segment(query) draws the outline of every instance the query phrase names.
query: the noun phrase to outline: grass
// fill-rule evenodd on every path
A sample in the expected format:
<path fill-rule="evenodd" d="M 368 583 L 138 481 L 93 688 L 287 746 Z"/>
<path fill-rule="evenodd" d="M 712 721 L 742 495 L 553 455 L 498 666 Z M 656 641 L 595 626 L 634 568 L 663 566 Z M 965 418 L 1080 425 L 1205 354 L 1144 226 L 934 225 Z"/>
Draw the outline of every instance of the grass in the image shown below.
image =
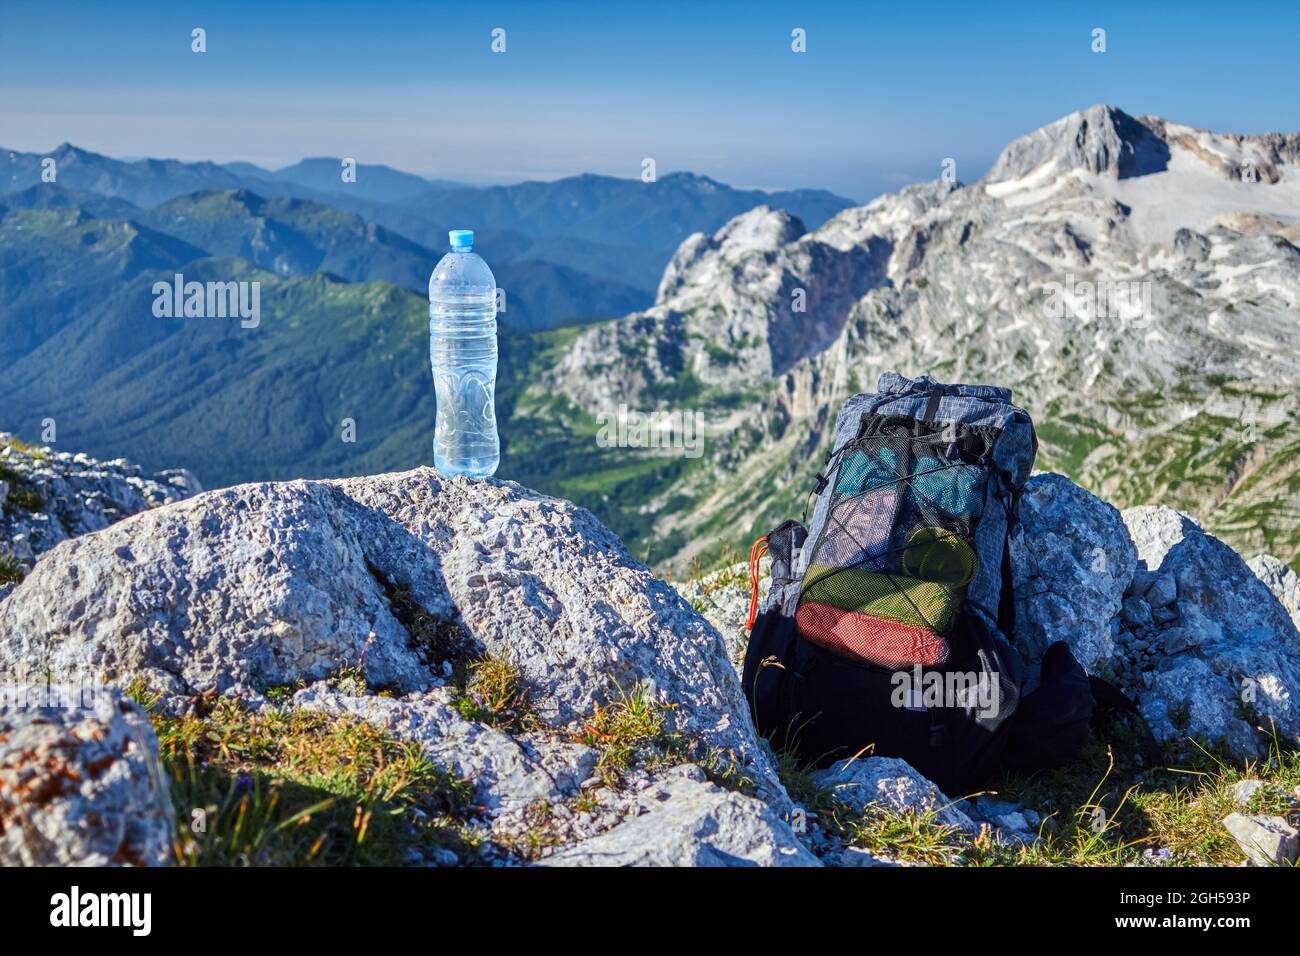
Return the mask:
<path fill-rule="evenodd" d="M 387 577 L 372 567 L 371 573 L 384 590 L 389 600 L 391 613 L 411 636 L 412 641 L 423 662 L 433 664 L 449 661 L 456 665 L 463 664 L 473 651 L 472 640 L 459 623 L 428 613 L 408 588 L 390 583 Z"/>
<path fill-rule="evenodd" d="M 434 766 L 417 745 L 398 741 L 357 718 L 267 707 L 257 714 L 228 699 L 201 701 L 198 713 L 176 718 L 151 711 L 157 700 L 134 686 L 131 694 L 150 711 L 177 814 L 175 852 L 178 863 L 190 865 L 396 865 L 406 863 L 412 847 L 450 849 L 461 857 L 474 848 L 476 839 L 465 823 L 471 810 L 472 784 Z"/>
<path fill-rule="evenodd" d="M 43 461 L 47 459 L 46 449 L 42 446 L 38 446 L 27 442 L 15 436 L 11 436 L 3 441 L 5 444 L 32 459 L 38 461 Z"/>
<path fill-rule="evenodd" d="M 579 741 L 599 751 L 597 770 L 607 783 L 613 783 L 621 772 L 628 770 L 638 760 L 656 765 L 681 762 L 685 757 L 685 746 L 681 737 L 667 730 L 667 717 L 672 706 L 655 700 L 645 685 L 637 684 L 630 692 L 618 687 L 614 699 L 607 705 L 596 704 L 591 717 L 586 720 L 579 735 Z"/>
<path fill-rule="evenodd" d="M 1300 741 L 1272 740 L 1268 757 L 1257 761 L 1234 762 L 1200 742 L 1187 740 L 1163 767 L 1145 767 L 1138 759 L 1134 729 L 1115 719 L 1101 729 L 1078 759 L 1064 768 L 1030 773 L 1003 773 L 983 792 L 1039 812 L 1044 818 L 1036 843 L 1024 845 L 1005 840 L 987 827 L 974 834 L 942 821 L 943 806 L 901 811 L 876 805 L 859 814 L 818 782 L 815 768 L 784 751 L 775 753 L 777 771 L 793 801 L 843 842 L 901 862 L 934 865 L 999 866 L 1118 866 L 1152 864 L 1236 866 L 1245 856 L 1221 822 L 1232 811 L 1278 814 L 1300 824 L 1300 812 L 1292 803 L 1300 786 Z M 1266 784 L 1244 810 L 1235 803 L 1232 787 L 1243 779 L 1260 779 Z"/>
<path fill-rule="evenodd" d="M 724 542 L 720 545 L 716 559 L 707 561 L 702 555 L 696 555 L 692 560 L 687 577 L 686 584 L 699 584 L 701 596 L 727 587 L 743 585 L 747 590 L 750 585 L 749 575 L 746 566 L 747 560 L 740 550 L 729 542 Z"/>
<path fill-rule="evenodd" d="M 39 511 L 44 507 L 44 500 L 42 496 L 21 474 L 4 464 L 0 464 L 0 480 L 9 483 L 9 489 L 4 506 L 30 512 Z"/>
<path fill-rule="evenodd" d="M 527 692 L 517 667 L 508 662 L 490 657 L 468 663 L 463 688 L 456 700 L 456 707 L 466 719 L 484 723 L 510 733 L 517 733 L 537 729 L 540 725 L 530 707 Z"/>
<path fill-rule="evenodd" d="M 21 583 L 25 575 L 21 565 L 13 555 L 0 554 L 0 585 L 12 583 L 16 584 Z"/>
<path fill-rule="evenodd" d="M 866 849 L 899 862 L 932 865 L 946 865 L 959 861 L 965 835 L 958 827 L 939 823 L 939 809 L 896 811 L 884 806 L 875 808 L 843 825 L 843 835 L 849 845 Z"/>

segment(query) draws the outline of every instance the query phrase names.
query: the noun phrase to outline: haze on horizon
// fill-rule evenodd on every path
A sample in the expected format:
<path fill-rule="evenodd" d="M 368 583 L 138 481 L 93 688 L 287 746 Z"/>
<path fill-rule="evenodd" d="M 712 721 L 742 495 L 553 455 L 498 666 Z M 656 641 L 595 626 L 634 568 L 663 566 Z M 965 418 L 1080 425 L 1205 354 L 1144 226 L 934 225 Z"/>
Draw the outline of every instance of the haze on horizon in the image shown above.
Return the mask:
<path fill-rule="evenodd" d="M 65 142 L 113 156 L 252 162 L 274 170 L 312 156 L 347 156 L 428 176 L 478 184 L 553 179 L 586 172 L 633 178 L 649 156 L 661 175 L 683 169 L 743 188 L 824 188 L 858 200 L 938 175 L 944 158 L 956 159 L 958 178 L 976 180 L 1009 140 L 1098 101 L 1226 133 L 1300 130 L 1300 98 L 1288 96 L 1300 8 L 1283 2 L 1258 5 L 1249 17 L 1213 20 L 1198 14 L 1208 3 L 1155 4 L 1139 9 L 1117 3 L 928 5 L 923 15 L 884 3 L 632 5 L 596 10 L 577 4 L 421 4 L 400 0 L 378 8 L 359 2 L 200 5 L 150 2 L 131 6 L 7 0 L 0 15 L 0 147 L 39 152 Z M 206 30 L 207 52 L 191 52 L 192 28 Z M 791 30 L 806 30 L 807 52 L 793 53 Z M 506 52 L 492 53 L 492 30 L 505 29 Z M 1095 28 L 1106 30 L 1106 52 L 1091 51 Z"/>

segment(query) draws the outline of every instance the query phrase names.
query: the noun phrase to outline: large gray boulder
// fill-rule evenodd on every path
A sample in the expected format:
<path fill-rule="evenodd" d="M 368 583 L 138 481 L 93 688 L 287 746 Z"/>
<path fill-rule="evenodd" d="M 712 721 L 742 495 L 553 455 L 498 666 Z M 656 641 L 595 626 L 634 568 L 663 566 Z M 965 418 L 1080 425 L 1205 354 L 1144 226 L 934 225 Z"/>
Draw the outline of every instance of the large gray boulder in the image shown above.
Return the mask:
<path fill-rule="evenodd" d="M 163 865 L 173 861 L 171 851 L 175 822 L 166 775 L 160 770 L 157 741 L 147 716 L 134 702 L 111 690 L 0 684 L 0 865 L 44 866 L 91 865 Z"/>
<path fill-rule="evenodd" d="M 765 803 L 689 776 L 667 776 L 639 793 L 634 815 L 607 831 L 544 859 L 546 866 L 698 866 L 721 867 L 758 866 L 821 866 L 819 859 L 804 848 L 788 824 Z"/>
<path fill-rule="evenodd" d="M 1251 726 L 1275 727 L 1287 739 L 1300 733 L 1300 634 L 1286 609 L 1239 555 L 1212 535 L 1207 534 L 1188 516 L 1164 507 L 1144 506 L 1126 510 L 1123 516 L 1144 564 L 1158 576 L 1170 576 L 1177 586 L 1172 619 L 1134 636 L 1160 649 L 1154 657 L 1154 676 L 1140 693 L 1139 703 L 1148 722 L 1168 735 L 1197 736 L 1227 741 L 1238 753 L 1255 753 L 1261 746 Z"/>
<path fill-rule="evenodd" d="M 315 682 L 344 666 L 361 667 L 368 682 L 401 693 L 425 692 L 438 685 L 449 663 L 486 652 L 516 665 L 541 722 L 554 729 L 567 728 L 639 684 L 667 704 L 668 729 L 682 733 L 696 750 L 735 760 L 779 808 L 789 804 L 757 739 L 721 638 L 676 592 L 630 558 L 618 538 L 585 510 L 507 482 L 447 480 L 426 467 L 404 473 L 342 480 L 252 484 L 216 491 L 141 514 L 53 549 L 0 607 L 0 674 L 33 680 L 48 671 L 55 680 L 124 683 L 137 678 L 175 698 L 209 690 L 253 693 L 268 685 Z"/>
<path fill-rule="evenodd" d="M 1146 506 L 1119 511 L 1059 475 L 1041 474 L 1029 479 L 1021 505 L 1021 524 L 1011 539 L 1017 614 L 1016 644 L 1032 668 L 1049 644 L 1063 639 L 1088 672 L 1114 680 L 1137 701 L 1154 734 L 1169 742 L 1195 737 L 1223 743 L 1242 757 L 1258 754 L 1264 742 L 1257 730 L 1274 724 L 1285 737 L 1300 734 L 1300 636 L 1284 600 L 1294 592 L 1289 570 L 1270 559 L 1256 559 L 1255 570 L 1228 546 L 1202 531 L 1190 517 L 1167 508 Z"/>
<path fill-rule="evenodd" d="M 1103 669 L 1114 653 L 1114 636 L 1111 623 L 1121 609 L 1124 592 L 1133 576 L 1138 558 L 1118 510 L 1060 475 L 1045 473 L 1029 478 L 1020 505 L 1020 526 L 1010 538 L 1016 609 L 1016 638 L 1018 649 L 1031 663 L 1039 661 L 1050 644 L 1065 640 L 1080 663 L 1093 674 Z"/>
<path fill-rule="evenodd" d="M 1257 866 L 1294 866 L 1300 851 L 1300 833 L 1283 817 L 1275 815 L 1250 815 L 1234 812 L 1222 820 L 1224 826 L 1237 842 L 1251 864 Z"/>

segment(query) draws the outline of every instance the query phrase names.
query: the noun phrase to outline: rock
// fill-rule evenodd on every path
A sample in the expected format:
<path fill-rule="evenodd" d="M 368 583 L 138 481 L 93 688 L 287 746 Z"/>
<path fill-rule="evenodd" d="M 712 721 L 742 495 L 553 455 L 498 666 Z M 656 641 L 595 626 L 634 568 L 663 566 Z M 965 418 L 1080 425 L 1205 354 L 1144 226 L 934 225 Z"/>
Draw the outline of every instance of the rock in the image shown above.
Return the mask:
<path fill-rule="evenodd" d="M 1288 824 L 1283 817 L 1271 815 L 1246 815 L 1234 812 L 1223 820 L 1223 824 L 1239 845 L 1251 863 L 1257 866 L 1276 866 L 1294 863 L 1300 850 L 1300 831 Z"/>
<path fill-rule="evenodd" d="M 437 685 L 446 660 L 487 653 L 516 665 L 539 719 L 552 728 L 567 728 L 641 683 L 667 704 L 668 729 L 683 734 L 692 747 L 734 758 L 779 809 L 788 806 L 783 790 L 759 744 L 721 638 L 675 591 L 630 558 L 618 538 L 585 510 L 507 482 L 450 480 L 426 469 L 355 479 L 254 484 L 214 491 L 131 517 L 100 532 L 65 542 L 45 557 L 0 607 L 0 672 L 23 676 L 35 660 L 58 680 L 124 683 L 138 677 L 169 696 L 315 682 L 344 666 L 361 667 L 369 684 L 403 693 L 424 692 Z"/>
<path fill-rule="evenodd" d="M 1004 837 L 1019 842 L 1031 842 L 1037 837 L 1033 827 L 1023 812 L 1012 812 L 995 817 L 991 822 L 1003 832 Z"/>
<path fill-rule="evenodd" d="M 1144 567 L 1140 566 L 1135 569 L 1134 575 L 1126 592 L 1127 594 L 1137 596 L 1145 596 L 1158 575 Z"/>
<path fill-rule="evenodd" d="M 1242 747 L 1241 754 L 1252 755 L 1261 751 L 1244 711 L 1254 712 L 1265 727 L 1272 720 L 1281 734 L 1289 738 L 1300 734 L 1300 633 L 1273 592 L 1232 549 L 1204 531 L 1189 517 L 1167 508 L 1143 506 L 1122 513 L 1143 562 L 1175 580 L 1180 625 L 1165 632 L 1161 639 L 1167 652 L 1196 653 L 1199 665 L 1160 664 L 1153 687 L 1141 695 L 1142 711 L 1156 713 L 1190 704 L 1194 723 L 1211 741 L 1228 740 Z"/>
<path fill-rule="evenodd" d="M 1283 562 L 1273 556 L 1261 555 L 1250 560 L 1247 565 L 1272 592 L 1290 615 L 1294 624 L 1300 629 L 1300 576 Z"/>
<path fill-rule="evenodd" d="M 1038 813 L 1014 803 L 996 800 L 984 795 L 972 805 L 970 816 L 978 822 L 982 822 L 997 829 L 1004 840 L 1020 843 L 1032 843 L 1039 839 L 1038 830 L 1043 818 Z"/>
<path fill-rule="evenodd" d="M 1153 622 L 1150 605 L 1143 597 L 1131 596 L 1123 600 L 1120 615 L 1123 622 L 1136 630 L 1145 629 L 1151 627 Z"/>
<path fill-rule="evenodd" d="M 848 846 L 840 849 L 822 858 L 823 867 L 898 867 L 899 863 L 880 856 L 867 849 L 858 847 Z"/>
<path fill-rule="evenodd" d="M 1164 572 L 1156 575 L 1145 596 L 1148 603 L 1152 609 L 1163 609 L 1174 603 L 1177 597 L 1177 584 L 1174 575 L 1168 572 Z"/>
<path fill-rule="evenodd" d="M 349 697 L 321 682 L 297 692 L 291 701 L 294 707 L 336 714 L 353 714 L 401 739 L 419 744 L 434 764 L 476 784 L 476 800 L 489 809 L 541 800 L 556 802 L 575 795 L 596 766 L 598 754 L 586 746 L 554 739 L 546 734 L 526 734 L 514 737 L 502 731 L 465 719 L 454 706 L 452 692 L 444 687 L 396 698 L 381 696 Z"/>
<path fill-rule="evenodd" d="M 1200 635 L 1197 631 L 1184 627 L 1172 627 L 1162 632 L 1159 637 L 1160 645 L 1164 652 L 1170 654 L 1177 654 L 1199 644 Z"/>
<path fill-rule="evenodd" d="M 1154 624 L 1158 627 L 1166 626 L 1179 619 L 1178 611 L 1173 607 L 1169 606 L 1153 608 L 1151 613 Z"/>
<path fill-rule="evenodd" d="M 0 865 L 47 866 L 165 865 L 171 862 L 175 822 L 168 782 L 159 764 L 158 744 L 148 718 L 137 704 L 115 691 L 98 688 L 91 690 L 55 685 L 50 688 L 0 684 Z"/>
<path fill-rule="evenodd" d="M 636 795 L 640 808 L 646 812 L 631 817 L 606 832 L 561 851 L 541 862 L 546 866 L 821 866 L 820 860 L 803 847 L 787 823 L 762 801 L 682 776 L 667 780 Z"/>
<path fill-rule="evenodd" d="M 935 811 L 934 821 L 940 824 L 955 826 L 973 832 L 977 829 L 973 821 L 932 783 L 900 758 L 866 757 L 838 764 L 813 776 L 818 786 L 831 790 L 835 798 L 862 814 L 872 805 L 883 806 L 897 813 L 910 812 L 922 813 Z"/>
<path fill-rule="evenodd" d="M 1016 605 L 1017 647 L 1028 661 L 1037 662 L 1052 642 L 1066 640 L 1078 661 L 1093 674 L 1113 656 L 1114 644 L 1110 623 L 1121 607 L 1123 596 L 1135 572 L 1137 555 L 1117 510 L 1058 474 L 1038 474 L 1029 479 L 1020 505 L 1021 529 L 1012 534 L 1011 549 Z"/>
<path fill-rule="evenodd" d="M 682 596 L 706 618 L 723 636 L 730 659 L 738 664 L 742 662 L 749 635 L 746 625 L 751 597 L 748 567 L 742 563 L 716 571 L 698 580 L 674 584 Z M 770 562 L 762 561 L 759 584 L 760 596 L 768 594 L 770 586 Z"/>
<path fill-rule="evenodd" d="M 187 470 L 174 469 L 143 477 L 141 468 L 121 459 L 107 463 L 82 454 L 72 455 L 47 447 L 38 449 L 18 444 L 12 435 L 0 431 L 0 450 L 9 478 L 0 484 L 0 556 L 8 552 L 25 564 L 34 563 L 41 555 L 67 538 L 106 527 L 119 519 L 158 505 L 188 497 L 202 490 L 198 480 Z M 16 498 L 3 505 L 18 486 L 24 493 L 20 504 Z"/>
<path fill-rule="evenodd" d="M 1155 736 L 1164 741 L 1179 741 L 1192 737 L 1226 743 L 1234 753 L 1251 755 L 1259 753 L 1259 743 L 1250 725 L 1241 718 L 1238 690 L 1201 658 L 1190 656 L 1164 658 L 1158 669 L 1145 675 L 1151 682 L 1139 695 L 1138 702 L 1143 716 Z"/>
<path fill-rule="evenodd" d="M 1231 791 L 1234 802 L 1243 809 L 1248 807 L 1258 792 L 1267 789 L 1267 784 L 1260 780 L 1254 779 L 1247 779 L 1238 782 L 1233 786 Z"/>

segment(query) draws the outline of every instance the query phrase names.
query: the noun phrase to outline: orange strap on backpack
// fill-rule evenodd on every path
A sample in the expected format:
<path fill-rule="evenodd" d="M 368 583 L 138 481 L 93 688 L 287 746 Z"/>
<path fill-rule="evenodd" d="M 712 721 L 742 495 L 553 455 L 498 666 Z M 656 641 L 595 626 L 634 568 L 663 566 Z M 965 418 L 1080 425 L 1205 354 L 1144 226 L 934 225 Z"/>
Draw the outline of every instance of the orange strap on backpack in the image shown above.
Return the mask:
<path fill-rule="evenodd" d="M 751 548 L 749 563 L 749 568 L 751 583 L 751 600 L 746 625 L 746 630 L 751 630 L 756 620 L 759 598 L 759 582 L 761 557 L 767 552 L 767 536 L 765 535 L 755 541 Z"/>

